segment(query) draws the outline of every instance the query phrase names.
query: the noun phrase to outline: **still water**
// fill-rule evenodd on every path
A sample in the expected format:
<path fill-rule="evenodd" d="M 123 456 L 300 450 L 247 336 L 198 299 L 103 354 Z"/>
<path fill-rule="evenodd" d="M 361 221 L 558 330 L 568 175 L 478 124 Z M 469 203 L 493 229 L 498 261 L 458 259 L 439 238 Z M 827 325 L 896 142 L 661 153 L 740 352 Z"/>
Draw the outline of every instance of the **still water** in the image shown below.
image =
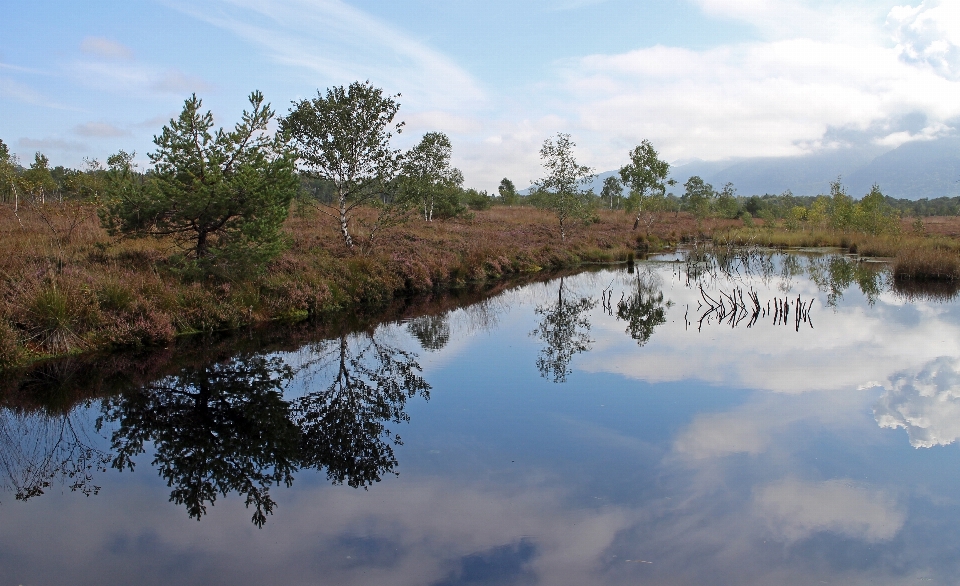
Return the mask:
<path fill-rule="evenodd" d="M 820 250 L 794 254 L 742 251 L 681 251 L 626 268 L 592 271 L 512 288 L 476 303 L 323 336 L 297 329 L 201 343 L 149 355 L 56 363 L 5 384 L 0 423 L 0 585 L 93 584 L 960 584 L 960 307 L 950 291 L 900 290 L 891 283 L 883 266 Z"/>

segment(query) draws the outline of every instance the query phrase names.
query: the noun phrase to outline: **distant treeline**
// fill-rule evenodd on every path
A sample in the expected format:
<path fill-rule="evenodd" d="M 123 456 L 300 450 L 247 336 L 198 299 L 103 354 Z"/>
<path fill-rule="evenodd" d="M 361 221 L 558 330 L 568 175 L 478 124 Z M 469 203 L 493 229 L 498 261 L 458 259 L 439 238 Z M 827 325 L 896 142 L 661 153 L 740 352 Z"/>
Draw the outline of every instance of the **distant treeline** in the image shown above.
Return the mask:
<path fill-rule="evenodd" d="M 48 158 L 40 152 L 36 153 L 34 161 L 25 167 L 9 152 L 5 144 L 0 139 L 0 203 L 15 203 L 20 197 L 20 203 L 31 202 L 61 202 L 65 200 L 99 203 L 107 177 L 107 169 L 97 160 L 88 159 L 85 169 L 80 170 L 62 166 L 51 166 Z M 482 191 L 451 184 L 442 196 L 437 198 L 437 208 L 433 215 L 440 218 L 462 216 L 470 211 L 487 209 L 501 199 Z M 311 201 L 332 204 L 337 196 L 334 182 L 298 172 L 300 179 L 298 203 L 302 204 Z M 133 171 L 136 176 L 147 176 L 152 172 L 148 170 L 144 172 Z"/>
<path fill-rule="evenodd" d="M 762 196 L 738 197 L 738 209 L 749 213 L 755 217 L 762 217 L 764 210 L 777 219 L 783 219 L 788 217 L 792 209 L 796 207 L 810 208 L 819 196 L 795 196 L 789 193 L 777 195 L 766 194 Z M 953 216 L 960 215 L 960 197 L 941 197 L 932 199 L 924 198 L 917 200 L 901 199 L 884 196 L 885 203 L 905 217 Z"/>
<path fill-rule="evenodd" d="M 0 140 L 0 202 L 13 204 L 17 193 L 39 201 L 79 200 L 96 202 L 104 187 L 106 169 L 97 160 L 87 160 L 86 169 L 81 170 L 60 166 L 51 166 L 48 158 L 39 152 L 28 166 L 22 166 Z M 797 196 L 788 191 L 778 195 L 772 194 L 745 196 L 737 195 L 734 185 L 728 183 L 719 192 L 698 177 L 692 177 L 682 186 L 687 188 L 681 195 L 666 193 L 656 203 L 657 211 L 664 212 L 690 211 L 696 214 L 727 218 L 743 217 L 745 213 L 756 219 L 789 219 L 795 208 L 810 209 L 820 196 Z M 548 194 L 536 190 L 526 195 L 519 193 L 509 179 L 503 178 L 496 194 L 455 184 L 446 187 L 444 195 L 438 198 L 434 215 L 439 218 L 463 216 L 473 210 L 482 210 L 494 205 L 506 205 L 542 207 Z M 903 217 L 960 216 L 960 197 L 923 198 L 918 200 L 900 199 L 884 196 L 886 204 Z M 299 202 L 333 203 L 336 196 L 335 186 L 332 181 L 301 173 Z M 634 210 L 638 205 L 623 193 L 622 186 L 612 186 L 600 194 L 593 194 L 594 205 L 600 208 Z"/>

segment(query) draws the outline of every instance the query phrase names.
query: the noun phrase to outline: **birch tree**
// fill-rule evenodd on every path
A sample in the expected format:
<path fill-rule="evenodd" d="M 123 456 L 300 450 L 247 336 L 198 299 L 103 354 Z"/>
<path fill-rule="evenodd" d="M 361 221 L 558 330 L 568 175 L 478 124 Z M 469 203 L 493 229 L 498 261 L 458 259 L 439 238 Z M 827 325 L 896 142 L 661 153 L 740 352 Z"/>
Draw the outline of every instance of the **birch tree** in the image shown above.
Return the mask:
<path fill-rule="evenodd" d="M 435 208 L 442 199 L 456 195 L 463 181 L 462 173 L 450 164 L 452 149 L 451 141 L 444 133 L 430 132 L 425 134 L 421 142 L 405 155 L 403 163 L 403 172 L 405 197 L 417 204 L 425 221 L 433 222 Z"/>
<path fill-rule="evenodd" d="M 383 214 L 390 198 L 386 196 L 397 173 L 401 160 L 399 151 L 390 148 L 391 129 L 401 133 L 403 122 L 393 123 L 400 105 L 396 100 L 399 96 L 388 95 L 368 82 L 355 82 L 347 88 L 341 86 L 329 88 L 324 95 L 319 92 L 317 97 L 294 102 L 289 114 L 280 124 L 297 150 L 299 160 L 307 172 L 315 177 L 331 181 L 334 186 L 334 200 L 330 205 L 320 204 L 320 210 L 335 219 L 345 244 L 350 250 L 355 248 L 354 211 L 365 204 L 381 209 L 368 237 L 370 243 L 388 215 Z"/>
<path fill-rule="evenodd" d="M 555 139 L 545 139 L 540 154 L 547 176 L 534 183 L 545 195 L 543 207 L 553 210 L 558 218 L 562 240 L 565 240 L 567 222 L 571 219 L 584 218 L 589 211 L 589 195 L 582 188 L 594 178 L 592 168 L 576 163 L 572 150 L 575 145 L 568 134 L 558 133 Z"/>
<path fill-rule="evenodd" d="M 630 152 L 630 163 L 620 169 L 619 174 L 623 182 L 629 189 L 629 198 L 637 213 L 633 229 L 639 226 L 645 215 L 649 216 L 655 212 L 647 204 L 650 198 L 657 195 L 661 196 L 665 194 L 669 164 L 661 160 L 657 152 L 648 140 L 644 140 Z"/>

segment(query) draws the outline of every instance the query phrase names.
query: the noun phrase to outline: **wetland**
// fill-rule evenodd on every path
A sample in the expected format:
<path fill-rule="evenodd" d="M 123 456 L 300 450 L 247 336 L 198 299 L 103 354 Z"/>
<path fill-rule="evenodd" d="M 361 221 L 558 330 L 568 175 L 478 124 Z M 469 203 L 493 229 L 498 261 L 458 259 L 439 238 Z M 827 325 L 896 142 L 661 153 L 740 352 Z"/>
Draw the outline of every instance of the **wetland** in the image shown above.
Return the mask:
<path fill-rule="evenodd" d="M 165 349 L 51 360 L 6 377 L 0 409 L 0 561 L 4 584 L 233 584 L 256 583 L 404 584 L 871 583 L 953 583 L 960 570 L 960 451 L 960 306 L 951 283 L 929 286 L 894 280 L 887 265 L 831 249 L 781 250 L 693 246 L 626 265 L 601 266 L 501 288 L 489 295 L 441 299 L 388 311 L 378 319 L 314 327 L 307 323 L 242 330 L 230 336 L 185 338 Z"/>

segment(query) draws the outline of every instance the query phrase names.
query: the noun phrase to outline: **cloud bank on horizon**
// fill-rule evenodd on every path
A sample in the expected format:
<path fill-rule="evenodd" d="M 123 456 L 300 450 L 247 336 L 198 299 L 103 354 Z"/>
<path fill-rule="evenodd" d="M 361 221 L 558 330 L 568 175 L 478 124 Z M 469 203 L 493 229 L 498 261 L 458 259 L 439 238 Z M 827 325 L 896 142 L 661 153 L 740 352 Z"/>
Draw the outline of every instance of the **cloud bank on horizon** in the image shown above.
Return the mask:
<path fill-rule="evenodd" d="M 39 147 L 58 163 L 78 166 L 83 155 L 102 158 L 120 148 L 151 152 L 151 138 L 191 92 L 197 92 L 225 126 L 238 116 L 248 91 L 260 88 L 282 114 L 289 102 L 327 87 L 367 79 L 402 98 L 401 116 L 408 124 L 399 144 L 403 147 L 431 129 L 449 133 L 454 143 L 454 162 L 463 169 L 469 185 L 492 190 L 504 175 L 521 185 L 541 174 L 538 149 L 543 139 L 559 131 L 572 133 L 582 161 L 601 170 L 621 166 L 629 149 L 647 138 L 670 160 L 797 155 L 863 144 L 884 148 L 954 134 L 960 126 L 960 3 L 925 0 L 919 4 L 871 0 L 681 0 L 666 3 L 613 0 L 537 0 L 520 6 L 501 0 L 460 2 L 447 7 L 428 0 L 394 3 L 383 0 L 203 0 L 189 3 L 173 0 L 127 7 L 110 0 L 78 18 L 74 10 L 46 6 L 17 8 L 13 34 L 0 41 L 0 136 L 25 160 Z"/>

